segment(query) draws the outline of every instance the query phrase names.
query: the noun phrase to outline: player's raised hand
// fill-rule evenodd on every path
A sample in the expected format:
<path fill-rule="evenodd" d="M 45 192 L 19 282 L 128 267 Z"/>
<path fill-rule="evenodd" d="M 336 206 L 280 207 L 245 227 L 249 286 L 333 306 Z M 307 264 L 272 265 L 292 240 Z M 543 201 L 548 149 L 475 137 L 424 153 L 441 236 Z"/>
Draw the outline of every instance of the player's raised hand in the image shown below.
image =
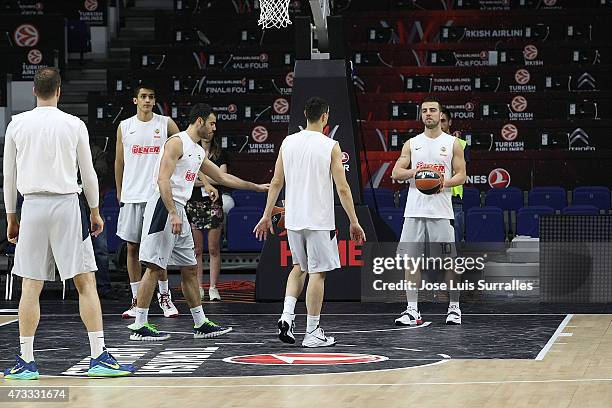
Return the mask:
<path fill-rule="evenodd" d="M 259 241 L 267 239 L 268 230 L 272 234 L 274 234 L 273 226 L 272 221 L 270 217 L 263 216 L 255 227 L 253 231 L 256 237 Z"/>

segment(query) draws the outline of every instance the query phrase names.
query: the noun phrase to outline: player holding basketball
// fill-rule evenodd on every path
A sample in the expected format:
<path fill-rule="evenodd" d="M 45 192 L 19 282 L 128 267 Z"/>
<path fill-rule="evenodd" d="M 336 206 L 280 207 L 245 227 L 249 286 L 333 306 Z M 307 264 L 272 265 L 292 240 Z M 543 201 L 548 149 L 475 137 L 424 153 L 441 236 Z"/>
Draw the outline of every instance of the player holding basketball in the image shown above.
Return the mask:
<path fill-rule="evenodd" d="M 443 244 L 434 246 L 430 245 L 431 250 L 442 249 L 443 254 L 452 255 L 447 249 L 454 249 L 454 232 L 451 222 L 454 218 L 451 196 L 451 188 L 466 183 L 466 168 L 463 148 L 456 138 L 442 131 L 440 123 L 442 106 L 436 98 L 426 97 L 421 106 L 421 117 L 425 127 L 424 132 L 409 140 L 403 146 L 401 154 L 392 171 L 392 178 L 396 180 L 409 180 L 410 186 L 405 209 L 404 220 L 398 251 L 413 257 L 422 257 L 425 241 Z M 431 168 L 440 172 L 443 178 L 440 190 L 436 194 L 428 195 L 421 193 L 415 186 L 414 178 L 416 171 L 423 168 Z M 423 323 L 417 306 L 418 296 L 417 289 L 407 289 L 406 293 L 408 306 L 399 318 L 395 320 L 395 325 L 417 325 Z M 449 294 L 450 302 L 446 320 L 446 324 L 461 324 L 461 312 L 459 306 L 459 290 L 450 290 Z M 421 286 L 420 269 L 406 271 L 406 280 L 415 283 L 417 288 Z M 446 271 L 447 284 L 456 276 L 454 271 Z"/>
<path fill-rule="evenodd" d="M 81 120 L 58 109 L 57 105 L 60 95 L 61 77 L 56 68 L 42 68 L 35 73 L 34 92 L 38 103 L 35 109 L 14 116 L 6 131 L 3 168 L 4 180 L 4 199 L 7 215 L 7 237 L 9 242 L 16 244 L 15 261 L 12 273 L 22 277 L 22 291 L 19 306 L 19 329 L 21 352 L 14 367 L 4 370 L 4 378 L 21 380 L 38 379 L 39 374 L 33 353 L 34 336 L 40 319 L 39 297 L 45 281 L 55 281 L 55 264 L 63 281 L 72 278 L 79 295 L 80 314 L 88 332 L 91 352 L 89 376 L 123 376 L 131 374 L 135 369 L 130 365 L 121 365 L 105 350 L 102 315 L 93 271 L 97 269 L 90 235 L 82 221 L 78 195 L 77 168 L 80 172 L 85 196 L 90 207 L 92 235 L 97 236 L 103 231 L 103 222 L 99 212 L 99 190 L 97 178 L 93 165 L 87 128 Z M 17 190 L 24 196 L 20 222 L 16 214 Z"/>
<path fill-rule="evenodd" d="M 338 143 L 322 134 L 329 117 L 329 104 L 321 98 L 313 97 L 306 102 L 305 111 L 307 122 L 306 129 L 286 137 L 281 146 L 263 216 L 254 230 L 257 237 L 266 239 L 268 230 L 273 232 L 271 219 L 272 211 L 281 190 L 285 184 L 285 225 L 294 266 L 288 278 L 283 312 L 278 322 L 279 338 L 286 343 L 295 344 L 294 328 L 295 304 L 303 289 L 306 274 L 309 278 L 306 296 L 307 316 L 306 334 L 301 345 L 305 347 L 322 347 L 335 345 L 334 337 L 326 337 L 319 324 L 323 300 L 325 273 L 340 267 L 334 212 L 333 180 L 342 205 L 349 218 L 351 239 L 361 245 L 365 239 L 365 234 L 358 221 L 342 161 L 342 152 Z"/>
<path fill-rule="evenodd" d="M 131 307 L 122 314 L 123 318 L 135 318 L 136 296 L 142 274 L 142 269 L 138 259 L 145 206 L 147 201 L 154 194 L 154 186 L 151 182 L 161 147 L 170 136 L 179 132 L 177 125 L 171 118 L 153 113 L 155 98 L 155 88 L 147 84 L 139 84 L 134 90 L 134 103 L 136 107 L 136 115 L 122 121 L 117 129 L 115 168 L 115 177 L 118 201 L 121 203 L 116 234 L 127 243 L 127 266 L 132 294 Z M 175 317 L 179 314 L 172 302 L 170 289 L 168 284 L 167 271 L 161 270 L 158 282 L 159 286 L 158 301 L 165 317 Z"/>
<path fill-rule="evenodd" d="M 207 135 L 216 131 L 216 118 L 209 105 L 200 103 L 193 106 L 189 118 L 190 124 L 186 130 L 170 137 L 161 149 L 159 162 L 155 169 L 154 179 L 157 183 L 157 190 L 148 201 L 145 209 L 139 260 L 147 266 L 138 290 L 135 322 L 127 327 L 133 331 L 129 339 L 139 341 L 154 341 L 167 339 L 171 335 L 159 331 L 152 325 L 148 324 L 148 309 L 154 291 L 157 274 L 166 269 L 168 264 L 181 267 L 182 288 L 194 321 L 194 338 L 205 338 L 216 337 L 229 332 L 232 328 L 224 328 L 207 319 L 203 310 L 200 297 L 193 238 L 190 225 L 185 212 L 185 206 L 191 195 L 199 170 L 219 184 L 232 188 L 245 189 L 263 192 L 268 190 L 268 185 L 260 185 L 245 181 L 222 171 L 208 157 L 200 143 Z M 216 199 L 218 192 L 208 184 L 205 191 Z"/>

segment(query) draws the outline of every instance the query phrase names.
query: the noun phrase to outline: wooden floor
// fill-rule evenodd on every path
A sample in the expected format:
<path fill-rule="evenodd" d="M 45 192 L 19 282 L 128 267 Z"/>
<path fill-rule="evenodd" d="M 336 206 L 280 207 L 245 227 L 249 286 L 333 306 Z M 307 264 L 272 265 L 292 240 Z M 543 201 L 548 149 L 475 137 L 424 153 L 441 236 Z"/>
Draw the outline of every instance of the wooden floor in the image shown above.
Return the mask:
<path fill-rule="evenodd" d="M 157 379 L 153 378 L 95 379 L 56 377 L 46 377 L 34 382 L 19 382 L 0 380 L 0 387 L 31 386 L 70 386 L 70 403 L 40 403 L 43 407 L 139 406 L 214 407 L 391 407 L 612 407 L 612 315 L 572 315 L 566 322 L 565 327 L 557 332 L 550 348 L 542 360 L 454 360 L 431 366 L 362 373 L 274 377 Z M 9 320 L 15 317 L 3 317 L 0 324 Z"/>

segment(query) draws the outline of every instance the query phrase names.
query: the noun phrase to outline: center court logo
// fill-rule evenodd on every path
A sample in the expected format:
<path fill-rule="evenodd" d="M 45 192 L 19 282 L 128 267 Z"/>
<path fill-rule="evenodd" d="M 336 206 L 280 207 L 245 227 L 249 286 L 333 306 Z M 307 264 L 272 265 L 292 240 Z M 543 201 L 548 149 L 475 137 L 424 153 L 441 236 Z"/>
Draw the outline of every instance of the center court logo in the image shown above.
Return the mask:
<path fill-rule="evenodd" d="M 375 363 L 388 360 L 388 357 L 377 355 L 342 353 L 276 353 L 274 354 L 263 354 L 236 356 L 223 359 L 224 362 L 238 364 L 269 365 L 306 365 L 308 366 L 321 365 L 333 366 L 338 365 Z"/>
<path fill-rule="evenodd" d="M 510 184 L 511 178 L 509 173 L 506 169 L 502 168 L 496 168 L 489 173 L 488 179 L 489 185 L 493 188 L 507 188 Z"/>

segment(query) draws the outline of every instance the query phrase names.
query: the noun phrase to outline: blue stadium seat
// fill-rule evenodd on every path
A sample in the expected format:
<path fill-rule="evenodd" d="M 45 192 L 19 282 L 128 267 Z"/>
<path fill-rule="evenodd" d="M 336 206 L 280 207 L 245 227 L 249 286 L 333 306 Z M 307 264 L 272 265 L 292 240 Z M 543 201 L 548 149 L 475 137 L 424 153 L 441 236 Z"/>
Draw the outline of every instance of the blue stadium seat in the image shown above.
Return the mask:
<path fill-rule="evenodd" d="M 466 221 L 466 242 L 505 242 L 505 237 L 503 211 L 500 208 L 494 207 L 485 207 L 481 208 L 472 208 L 467 212 Z"/>
<path fill-rule="evenodd" d="M 563 215 L 599 215 L 599 209 L 592 205 L 573 205 L 564 208 L 562 212 Z"/>
<path fill-rule="evenodd" d="M 394 232 L 398 240 L 400 238 L 404 220 L 404 208 L 381 208 L 380 212 L 380 216 L 383 220 Z"/>
<path fill-rule="evenodd" d="M 523 207 L 523 193 L 518 187 L 508 187 L 506 188 L 495 188 L 487 191 L 485 199 L 485 205 L 498 207 L 504 210 L 517 210 Z"/>
<path fill-rule="evenodd" d="M 119 206 L 115 207 L 107 207 L 101 209 L 101 214 L 104 220 L 106 232 L 108 249 L 109 252 L 115 253 L 121 245 L 121 239 L 116 235 L 117 231 L 117 225 L 119 213 Z"/>
<path fill-rule="evenodd" d="M 531 206 L 547 206 L 559 211 L 567 206 L 567 195 L 565 189 L 558 187 L 535 187 L 529 192 L 528 205 Z"/>
<path fill-rule="evenodd" d="M 463 209 L 465 213 L 470 209 L 475 207 L 477 208 L 481 206 L 480 193 L 478 189 L 471 187 L 464 187 L 463 192 Z"/>
<path fill-rule="evenodd" d="M 236 207 L 254 207 L 265 208 L 267 197 L 267 193 L 247 191 L 245 190 L 236 190 L 232 192 L 232 198 L 234 199 Z"/>
<path fill-rule="evenodd" d="M 539 237 L 539 218 L 544 215 L 553 215 L 555 212 L 553 208 L 545 206 L 527 206 L 519 209 L 517 219 L 517 234 L 520 235 L 530 236 L 535 238 Z"/>
<path fill-rule="evenodd" d="M 263 246 L 263 241 L 258 241 L 255 237 L 253 230 L 255 226 L 259 221 L 262 214 L 261 209 L 247 210 L 235 210 L 240 207 L 235 207 L 228 213 L 227 220 L 227 230 L 228 250 L 235 252 L 260 252 Z"/>
<path fill-rule="evenodd" d="M 383 208 L 395 207 L 394 196 L 393 191 L 383 188 L 378 188 L 374 189 L 368 188 L 364 188 L 363 193 L 364 201 L 367 206 L 372 209 L 378 208 L 380 210 Z"/>
<path fill-rule="evenodd" d="M 597 186 L 584 186 L 582 187 L 578 187 L 574 189 L 572 199 L 572 205 L 591 205 L 596 206 L 599 210 L 610 211 L 611 207 L 611 195 L 609 187 Z"/>

